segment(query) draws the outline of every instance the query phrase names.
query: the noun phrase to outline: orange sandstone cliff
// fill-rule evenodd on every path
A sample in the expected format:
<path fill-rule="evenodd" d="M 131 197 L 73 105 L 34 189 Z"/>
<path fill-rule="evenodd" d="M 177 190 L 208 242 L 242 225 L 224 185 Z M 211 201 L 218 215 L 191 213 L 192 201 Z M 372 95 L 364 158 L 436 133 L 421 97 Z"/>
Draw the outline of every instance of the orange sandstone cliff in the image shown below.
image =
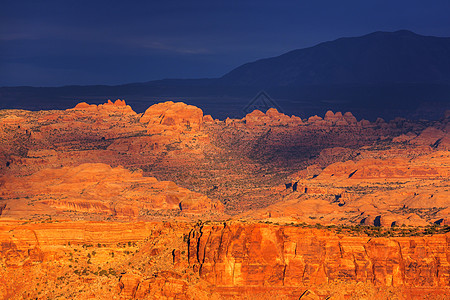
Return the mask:
<path fill-rule="evenodd" d="M 45 298 L 63 297 L 85 299 L 91 298 L 108 299 L 227 299 L 240 298 L 253 299 L 296 299 L 307 294 L 315 295 L 319 299 L 348 299 L 373 298 L 420 299 L 424 298 L 445 299 L 449 287 L 450 269 L 448 260 L 450 236 L 446 235 L 415 237 L 374 238 L 362 235 L 348 236 L 323 229 L 303 228 L 291 225 L 275 225 L 233 222 L 191 225 L 187 223 L 158 223 L 66 222 L 22 223 L 15 221 L 2 221 L 0 225 L 2 242 L 0 250 L 0 282 L 2 297 Z"/>

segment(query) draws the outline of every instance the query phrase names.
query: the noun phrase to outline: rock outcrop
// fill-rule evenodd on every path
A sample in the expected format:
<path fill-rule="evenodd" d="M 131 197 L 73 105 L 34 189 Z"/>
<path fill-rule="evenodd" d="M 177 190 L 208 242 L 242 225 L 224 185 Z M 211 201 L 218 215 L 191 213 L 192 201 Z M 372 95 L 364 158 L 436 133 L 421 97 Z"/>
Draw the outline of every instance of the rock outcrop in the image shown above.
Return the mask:
<path fill-rule="evenodd" d="M 134 218 L 140 218 L 160 212 L 177 212 L 203 214 L 223 212 L 223 205 L 219 202 L 211 200 L 202 194 L 189 191 L 169 181 L 159 181 L 153 177 L 144 177 L 141 170 L 132 172 L 121 167 L 113 168 L 107 165 L 99 163 L 95 164 L 85 164 L 72 168 L 66 167 L 58 169 L 45 169 L 29 176 L 23 177 L 0 177 L 0 202 L 6 206 L 2 210 L 2 216 L 21 218 L 31 218 L 48 215 L 65 215 L 86 213 L 95 215 L 99 214 L 111 217 Z"/>
<path fill-rule="evenodd" d="M 93 112 L 105 114 L 115 114 L 115 113 L 136 115 L 136 114 L 128 104 L 127 106 L 124 100 L 117 99 L 114 103 L 109 99 L 106 103 L 98 105 L 90 104 L 83 102 L 79 103 L 73 108 L 67 111 L 78 111 Z"/>
<path fill-rule="evenodd" d="M 446 149 L 446 136 L 439 138 L 447 129 L 446 120 L 435 123 L 412 122 L 400 119 L 389 123 L 379 120 L 375 123 L 357 122 L 351 113 L 327 112 L 324 118 L 312 117 L 307 121 L 294 116 L 290 117 L 271 108 L 266 113 L 254 111 L 242 119 L 215 120 L 210 116 L 203 116 L 201 109 L 182 103 L 167 102 L 153 105 L 143 114 L 136 114 L 121 100 L 100 105 L 79 104 L 75 108 L 64 111 L 29 112 L 25 111 L 1 111 L 0 122 L 5 125 L 0 127 L 0 173 L 14 177 L 28 176 L 45 169 L 71 168 L 87 163 L 102 163 L 115 167 L 121 165 L 129 169 L 142 169 L 145 176 L 171 181 L 224 203 L 227 211 L 233 214 L 264 208 L 282 201 L 286 195 L 277 188 L 289 181 L 293 183 L 301 178 L 306 179 L 318 175 L 322 169 L 337 162 L 348 161 L 345 168 L 350 168 L 351 161 L 374 159 L 374 164 L 388 159 L 388 164 L 397 163 L 397 157 L 403 162 L 401 167 L 391 166 L 383 167 L 378 171 L 386 174 L 377 180 L 403 176 L 399 172 L 404 172 L 405 176 L 413 176 L 433 171 L 420 166 L 409 166 L 409 159 Z M 308 195 L 313 195 L 315 191 L 336 190 L 331 182 L 337 177 L 330 173 L 328 187 L 316 186 L 314 182 L 298 183 L 297 193 L 308 188 Z M 187 199 L 180 205 L 186 209 L 200 209 L 199 203 Z M 427 206 L 440 197 L 440 191 L 430 191 L 419 195 L 433 196 Z M 98 203 L 85 211 L 110 210 Z M 364 172 L 360 169 L 352 176 L 353 184 L 358 180 L 369 180 L 358 177 Z M 315 173 L 310 166 L 304 178 L 299 174 L 310 165 L 318 165 Z M 361 196 L 345 192 L 337 203 L 344 205 L 346 195 Z M 374 173 L 379 166 L 365 166 L 366 172 Z M 434 138 L 422 143 L 415 143 L 427 136 Z M 411 139 L 405 140 L 399 137 L 411 134 Z M 371 185 L 372 192 L 383 187 Z M 327 194 L 328 199 L 340 195 L 338 190 L 336 195 Z"/>
<path fill-rule="evenodd" d="M 243 122 L 249 126 L 296 126 L 303 123 L 300 117 L 292 116 L 290 117 L 282 113 L 278 112 L 278 110 L 274 108 L 270 108 L 264 113 L 258 110 L 254 110 L 254 111 L 248 114 L 243 118 Z"/>
<path fill-rule="evenodd" d="M 139 121 L 146 124 L 149 131 L 154 132 L 162 130 L 189 131 L 197 131 L 201 129 L 203 122 L 203 111 L 195 106 L 185 104 L 181 102 L 176 103 L 169 101 L 170 102 L 159 103 L 152 106 L 147 109 Z"/>
<path fill-rule="evenodd" d="M 291 175 L 291 185 L 296 183 L 296 190 L 289 189 L 284 185 L 278 187 L 278 191 L 283 195 L 283 200 L 258 210 L 244 212 L 239 216 L 255 220 L 267 220 L 285 222 L 298 221 L 313 224 L 319 222 L 323 224 L 344 224 L 351 220 L 355 224 L 383 226 L 422 226 L 440 223 L 449 218 L 450 195 L 447 179 L 450 173 L 450 157 L 448 151 L 436 151 L 431 154 L 409 159 L 397 156 L 389 159 L 366 159 L 348 160 L 331 164 L 322 170 L 319 165 L 312 165 L 305 169 Z M 344 149 L 330 149 L 331 153 L 349 153 Z"/>
<path fill-rule="evenodd" d="M 448 288 L 450 276 L 450 265 L 448 260 L 450 247 L 448 234 L 428 237 L 386 238 L 348 237 L 331 234 L 321 230 L 300 228 L 289 226 L 280 226 L 236 223 L 220 225 L 202 226 L 191 232 L 189 245 L 189 261 L 199 273 L 201 278 L 217 287 L 226 286 L 240 287 L 244 292 L 247 287 L 256 286 L 286 287 L 321 286 L 334 282 L 359 283 L 385 287 L 389 286 L 413 290 L 420 286 L 417 290 L 425 289 L 432 295 L 433 289 Z M 323 298 L 331 296 L 319 288 L 315 291 Z"/>
<path fill-rule="evenodd" d="M 372 298 L 376 297 L 408 299 L 423 298 L 444 299 L 449 287 L 450 270 L 449 261 L 449 234 L 430 235 L 421 237 L 369 237 L 362 234 L 355 236 L 347 236 L 323 229 L 305 228 L 295 225 L 277 225 L 235 222 L 204 224 L 145 222 L 75 222 L 61 221 L 29 222 L 0 220 L 0 295 L 4 298 L 14 298 L 19 294 L 26 298 L 55 298 L 60 297 L 86 299 L 102 297 L 112 299 L 223 299 L 245 295 L 246 299 L 344 299 L 356 295 Z"/>

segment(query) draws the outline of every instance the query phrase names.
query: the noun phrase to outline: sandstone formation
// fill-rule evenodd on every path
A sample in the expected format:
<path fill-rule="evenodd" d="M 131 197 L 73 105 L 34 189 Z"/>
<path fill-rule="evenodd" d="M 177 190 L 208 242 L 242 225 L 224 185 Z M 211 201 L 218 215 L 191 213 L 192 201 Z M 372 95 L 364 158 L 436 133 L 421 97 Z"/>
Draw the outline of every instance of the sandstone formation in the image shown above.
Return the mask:
<path fill-rule="evenodd" d="M 167 102 L 156 104 L 148 108 L 140 119 L 140 122 L 148 124 L 148 129 L 152 132 L 158 132 L 165 129 L 185 131 L 196 131 L 200 130 L 203 122 L 203 114 L 202 110 L 194 106 L 184 104 L 180 102 L 177 103 Z"/>
<path fill-rule="evenodd" d="M 384 120 L 359 120 L 349 112 L 327 112 L 322 116 L 289 116 L 274 109 L 251 112 L 241 119 L 216 120 L 196 107 L 183 103 L 166 102 L 153 105 L 141 114 L 135 113 L 123 100 L 97 105 L 82 103 L 64 111 L 0 110 L 0 298 L 77 299 L 349 299 L 445 299 L 449 291 L 449 226 L 450 120 L 448 114 L 438 121 Z"/>
<path fill-rule="evenodd" d="M 328 299 L 374 298 L 419 299 L 425 298 L 445 299 L 449 286 L 450 269 L 448 260 L 450 247 L 448 234 L 418 237 L 375 238 L 363 235 L 349 236 L 322 229 L 306 228 L 295 225 L 276 225 L 234 222 L 203 224 L 134 222 L 130 223 L 98 222 L 24 222 L 1 220 L 0 225 L 0 294 L 2 298 L 23 298 L 132 299 L 227 299 L 234 298 L 259 299 Z"/>
<path fill-rule="evenodd" d="M 123 114 L 136 114 L 129 105 L 126 105 L 125 101 L 119 99 L 114 102 L 108 100 L 105 104 L 97 105 L 91 105 L 84 102 L 77 104 L 74 108 L 69 110 L 75 111 L 92 112 L 106 114 L 106 115 L 118 113 Z"/>
<path fill-rule="evenodd" d="M 335 115 L 332 111 L 327 111 L 323 120 L 331 122 L 329 124 L 339 125 L 344 126 L 351 124 L 355 124 L 357 123 L 357 119 L 355 118 L 351 112 L 346 112 L 343 116 L 341 112 L 337 112 Z"/>
<path fill-rule="evenodd" d="M 109 218 L 114 217 L 140 218 L 160 212 L 208 214 L 223 212 L 223 206 L 220 202 L 212 201 L 205 196 L 177 186 L 174 182 L 166 181 L 159 181 L 153 177 L 143 177 L 142 171 L 130 171 L 121 167 L 112 168 L 106 164 L 83 164 L 74 168 L 65 167 L 58 169 L 44 169 L 32 175 L 23 177 L 6 177 L 0 178 L 0 201 L 3 205 L 1 216 L 32 219 L 41 216 L 68 216 L 74 214 L 86 213 L 94 215 L 100 214 Z"/>
<path fill-rule="evenodd" d="M 243 218 L 275 220 L 285 222 L 298 221 L 314 224 L 318 222 L 325 224 L 345 224 L 351 222 L 358 224 L 384 226 L 399 226 L 403 225 L 422 226 L 429 224 L 442 222 L 449 219 L 450 193 L 448 189 L 448 179 L 450 172 L 450 155 L 448 151 L 439 151 L 432 154 L 410 159 L 398 157 L 394 159 L 369 159 L 351 160 L 335 163 L 311 173 L 310 168 L 293 174 L 291 180 L 296 184 L 296 191 L 282 185 L 278 190 L 284 195 L 284 200 L 256 211 L 243 213 Z"/>
<path fill-rule="evenodd" d="M 247 114 L 243 120 L 247 125 L 252 126 L 293 126 L 298 125 L 303 123 L 301 119 L 295 116 L 290 117 L 284 114 L 279 112 L 274 108 L 270 108 L 264 113 L 258 110 L 255 110 L 251 113 Z"/>
<path fill-rule="evenodd" d="M 378 286 L 392 286 L 407 290 L 419 285 L 432 292 L 434 286 L 439 289 L 448 287 L 450 277 L 449 252 L 449 238 L 445 235 L 427 238 L 390 238 L 344 237 L 313 229 L 306 229 L 289 226 L 272 226 L 256 224 L 247 225 L 241 224 L 225 224 L 213 226 L 204 226 L 192 231 L 190 236 L 189 261 L 199 273 L 200 277 L 217 287 L 237 287 L 243 290 L 251 286 L 271 286 L 275 288 L 322 286 L 316 289 L 316 293 L 320 295 L 321 299 L 337 295 L 339 290 L 330 295 L 325 287 L 331 282 L 362 283 Z"/>
<path fill-rule="evenodd" d="M 225 203 L 225 211 L 234 214 L 266 207 L 283 200 L 286 195 L 280 194 L 277 186 L 296 180 L 294 174 L 300 174 L 302 169 L 312 170 L 308 165 L 318 165 L 316 172 L 308 172 L 310 177 L 318 175 L 320 170 L 335 162 L 368 159 L 391 159 L 389 163 L 406 157 L 404 164 L 408 164 L 408 159 L 429 154 L 437 150 L 446 151 L 448 135 L 448 118 L 431 124 L 416 123 L 401 119 L 387 123 L 380 119 L 376 123 L 358 122 L 351 113 L 327 112 L 323 118 L 315 117 L 305 122 L 296 116 L 289 117 L 271 108 L 265 113 L 256 110 L 241 120 L 215 121 L 211 117 L 203 116 L 201 109 L 182 103 L 167 102 L 153 105 L 142 115 L 135 113 L 121 100 L 100 105 L 79 104 L 75 108 L 64 111 L 30 112 L 13 110 L 0 112 L 1 132 L 0 173 L 14 177 L 32 174 L 47 168 L 75 167 L 85 163 L 102 163 L 115 167 L 120 165 L 130 169 L 143 169 L 144 175 L 172 182 Z M 352 178 L 358 179 L 361 170 Z"/>

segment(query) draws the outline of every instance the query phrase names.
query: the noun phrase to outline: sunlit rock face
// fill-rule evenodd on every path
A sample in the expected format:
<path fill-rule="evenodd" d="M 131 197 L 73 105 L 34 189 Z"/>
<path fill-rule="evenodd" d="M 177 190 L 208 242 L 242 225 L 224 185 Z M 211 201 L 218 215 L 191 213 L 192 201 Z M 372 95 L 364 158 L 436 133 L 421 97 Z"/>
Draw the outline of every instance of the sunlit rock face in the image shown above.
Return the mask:
<path fill-rule="evenodd" d="M 264 113 L 258 110 L 254 110 L 254 111 L 246 115 L 243 120 L 247 125 L 252 126 L 293 126 L 298 125 L 303 123 L 300 117 L 292 116 L 290 117 L 284 114 L 279 112 L 274 108 L 270 108 Z"/>
<path fill-rule="evenodd" d="M 363 120 L 359 121 L 350 113 L 326 112 L 323 118 L 318 116 L 303 119 L 281 113 L 272 108 L 264 112 L 256 110 L 241 119 L 214 120 L 211 116 L 204 116 L 201 109 L 184 103 L 165 102 L 153 105 L 144 114 L 136 114 L 122 99 L 99 105 L 79 104 L 74 108 L 63 111 L 35 111 L 5 110 L 0 112 L 0 174 L 6 176 L 2 181 L 34 175 L 41 171 L 75 168 L 84 164 L 104 164 L 113 168 L 121 166 L 133 172 L 142 170 L 143 177 L 153 177 L 160 181 L 169 181 L 224 205 L 224 210 L 228 214 L 260 219 L 262 215 L 285 217 L 291 220 L 340 224 L 353 224 L 382 215 L 387 223 L 412 225 L 417 224 L 431 224 L 442 219 L 448 220 L 446 180 L 449 167 L 447 149 L 449 122 L 448 116 L 433 122 L 414 122 L 399 118 L 388 122 L 380 119 L 373 123 Z M 171 205 L 198 211 L 203 210 L 204 205 L 189 199 Z M 86 210 L 101 210 L 114 213 L 110 206 L 91 202 L 96 208 L 89 206 Z M 11 204 L 2 203 L 2 212 L 11 214 Z M 311 213 L 323 211 L 317 219 L 310 219 Z M 282 187 L 289 183 L 296 186 L 295 190 Z M 49 199 L 47 203 L 63 202 Z M 121 181 L 120 176 L 111 180 Z M 355 218 L 355 214 L 361 214 L 361 218 Z"/>
<path fill-rule="evenodd" d="M 359 119 L 349 112 L 327 112 L 320 116 L 290 116 L 273 109 L 249 113 L 244 118 L 219 120 L 204 114 L 201 109 L 184 103 L 165 102 L 153 105 L 142 114 L 137 114 L 122 99 L 99 105 L 82 103 L 63 111 L 0 110 L 0 298 L 66 298 L 89 299 L 104 295 L 105 299 L 225 299 L 244 296 L 250 299 L 344 299 L 356 295 L 360 298 L 443 298 L 449 291 L 448 247 L 450 218 L 448 177 L 450 172 L 449 137 L 450 123 L 448 114 L 436 121 L 412 121 L 403 119 L 367 121 Z"/>
<path fill-rule="evenodd" d="M 224 222 L 191 224 L 184 222 L 101 222 L 63 221 L 27 222 L 3 219 L 0 223 L 0 263 L 2 267 L 0 282 L 2 298 L 13 297 L 19 293 L 29 298 L 43 296 L 52 298 L 64 295 L 87 299 L 101 295 L 105 297 L 124 299 L 192 299 L 220 299 L 245 294 L 248 299 L 299 299 L 303 295 L 314 295 L 321 299 L 331 298 L 343 299 L 359 294 L 372 298 L 376 296 L 406 298 L 445 297 L 449 280 L 449 235 L 441 235 L 417 237 L 370 237 L 360 233 L 340 234 L 326 229 L 304 228 L 294 225 L 277 225 L 237 222 Z"/>
<path fill-rule="evenodd" d="M 5 177 L 1 179 L 3 183 L 0 189 L 0 196 L 6 205 L 2 212 L 4 217 L 29 218 L 38 215 L 58 215 L 86 213 L 99 217 L 138 218 L 154 211 L 164 211 L 194 213 L 200 214 L 214 211 L 219 213 L 223 211 L 223 205 L 217 201 L 212 201 L 202 194 L 189 191 L 169 181 L 159 181 L 153 177 L 144 177 L 141 170 L 133 172 L 121 167 L 113 168 L 105 164 L 95 163 L 97 164 L 83 164 L 76 167 L 65 167 L 58 169 L 44 169 L 32 175 L 23 177 Z"/>
<path fill-rule="evenodd" d="M 103 104 L 97 105 L 91 105 L 85 102 L 78 103 L 74 108 L 67 110 L 70 111 L 81 111 L 99 113 L 107 115 L 116 113 L 129 114 L 136 114 L 129 105 L 126 105 L 125 101 L 119 99 L 114 102 L 110 100 Z"/>
<path fill-rule="evenodd" d="M 319 285 L 337 281 L 369 283 L 378 286 L 414 287 L 418 286 L 439 287 L 447 287 L 450 276 L 448 259 L 449 249 L 448 235 L 425 238 L 392 238 L 344 237 L 320 230 L 299 228 L 288 226 L 276 226 L 256 224 L 244 224 L 236 223 L 212 226 L 204 226 L 192 231 L 189 252 L 189 260 L 195 267 L 203 279 L 216 286 L 235 286 L 244 288 L 248 286 L 298 286 Z"/>
<path fill-rule="evenodd" d="M 140 119 L 140 122 L 147 124 L 147 128 L 152 132 L 156 132 L 164 130 L 185 131 L 197 131 L 201 129 L 203 121 L 203 111 L 197 107 L 185 104 L 181 102 L 176 103 L 170 102 L 167 102 L 156 104 L 148 108 Z"/>

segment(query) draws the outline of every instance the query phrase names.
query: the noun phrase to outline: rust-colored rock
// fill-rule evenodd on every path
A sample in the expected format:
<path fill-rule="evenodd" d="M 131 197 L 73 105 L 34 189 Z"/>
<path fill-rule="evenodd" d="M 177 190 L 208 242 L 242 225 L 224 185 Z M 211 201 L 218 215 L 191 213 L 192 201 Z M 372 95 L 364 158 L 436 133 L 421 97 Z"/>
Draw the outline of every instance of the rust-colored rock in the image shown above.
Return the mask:
<path fill-rule="evenodd" d="M 148 124 L 146 128 L 152 132 L 160 128 L 166 128 L 171 130 L 190 131 L 196 131 L 201 129 L 203 121 L 203 113 L 201 109 L 181 102 L 176 103 L 169 101 L 170 102 L 159 103 L 154 105 L 147 109 L 139 122 Z"/>
<path fill-rule="evenodd" d="M 433 121 L 412 121 L 399 118 L 386 122 L 380 118 L 374 123 L 364 120 L 358 121 L 351 113 L 327 112 L 323 118 L 316 116 L 304 119 L 283 114 L 274 109 L 252 112 L 242 119 L 226 118 L 223 122 L 204 115 L 201 109 L 182 103 L 165 102 L 154 105 L 143 114 L 136 114 L 123 100 L 97 105 L 83 103 L 64 111 L 46 111 L 0 110 L 0 298 L 69 298 L 86 299 L 102 297 L 106 299 L 214 299 L 246 297 L 250 299 L 319 299 L 374 298 L 437 298 L 448 294 L 448 234 L 435 234 L 448 231 L 450 217 L 448 180 L 450 164 L 448 151 L 450 123 L 448 119 Z"/>
<path fill-rule="evenodd" d="M 130 106 L 126 105 L 125 101 L 123 100 L 117 99 L 114 103 L 110 100 L 103 104 L 97 105 L 92 105 L 88 104 L 85 102 L 81 102 L 77 104 L 74 108 L 69 110 L 70 111 L 80 111 L 78 110 L 89 112 L 96 112 L 104 114 L 116 113 L 127 114 L 136 114 L 131 108 Z"/>
<path fill-rule="evenodd" d="M 278 110 L 274 108 L 270 108 L 264 113 L 259 110 L 255 110 L 245 116 L 244 121 L 248 126 L 295 126 L 303 123 L 302 122 L 301 119 L 295 116 L 290 117 L 282 113 L 278 112 Z"/>
<path fill-rule="evenodd" d="M 376 286 L 391 286 L 401 288 L 412 288 L 420 286 L 433 294 L 433 289 L 448 287 L 450 275 L 448 256 L 450 247 L 448 236 L 443 235 L 424 238 L 389 238 L 343 237 L 317 230 L 283 226 L 275 226 L 255 224 L 226 224 L 213 226 L 204 226 L 192 232 L 190 237 L 189 260 L 199 271 L 201 277 L 215 286 L 237 286 L 245 290 L 247 286 L 270 286 L 275 287 L 302 286 L 317 286 L 334 282 L 359 282 Z"/>
<path fill-rule="evenodd" d="M 316 115 L 314 116 L 312 116 L 308 118 L 308 122 L 310 123 L 314 123 L 322 120 L 322 118 Z"/>
<path fill-rule="evenodd" d="M 107 298 L 132 299 L 221 299 L 245 294 L 248 299 L 307 299 L 346 298 L 359 293 L 371 298 L 378 296 L 416 298 L 433 297 L 437 300 L 448 292 L 450 275 L 449 256 L 449 234 L 418 237 L 370 237 L 363 235 L 349 236 L 322 229 L 306 228 L 296 225 L 277 225 L 235 222 L 204 224 L 134 222 L 130 223 L 98 222 L 25 222 L 1 220 L 0 225 L 0 263 L 2 267 L 0 281 L 2 296 L 13 297 L 19 293 L 33 299 L 43 294 L 51 298 L 63 295 L 68 298 L 88 299 L 100 295 Z M 175 265 L 173 253 L 178 253 Z"/>
<path fill-rule="evenodd" d="M 42 215 L 67 215 L 81 213 L 98 214 L 113 217 L 138 218 L 160 211 L 180 211 L 188 213 L 222 213 L 223 205 L 219 202 L 211 200 L 199 193 L 195 193 L 180 187 L 169 181 L 159 181 L 153 177 L 144 177 L 141 170 L 133 172 L 120 167 L 114 168 L 104 164 L 84 164 L 73 168 L 45 169 L 27 177 L 4 177 L 0 179 L 0 196 L 4 205 L 1 216 L 8 216 L 26 218 Z"/>
<path fill-rule="evenodd" d="M 119 286 L 121 298 L 126 299 L 132 299 L 136 297 L 136 293 L 140 283 L 141 283 L 141 277 L 137 275 L 131 274 L 125 274 L 120 277 L 118 286 Z"/>

